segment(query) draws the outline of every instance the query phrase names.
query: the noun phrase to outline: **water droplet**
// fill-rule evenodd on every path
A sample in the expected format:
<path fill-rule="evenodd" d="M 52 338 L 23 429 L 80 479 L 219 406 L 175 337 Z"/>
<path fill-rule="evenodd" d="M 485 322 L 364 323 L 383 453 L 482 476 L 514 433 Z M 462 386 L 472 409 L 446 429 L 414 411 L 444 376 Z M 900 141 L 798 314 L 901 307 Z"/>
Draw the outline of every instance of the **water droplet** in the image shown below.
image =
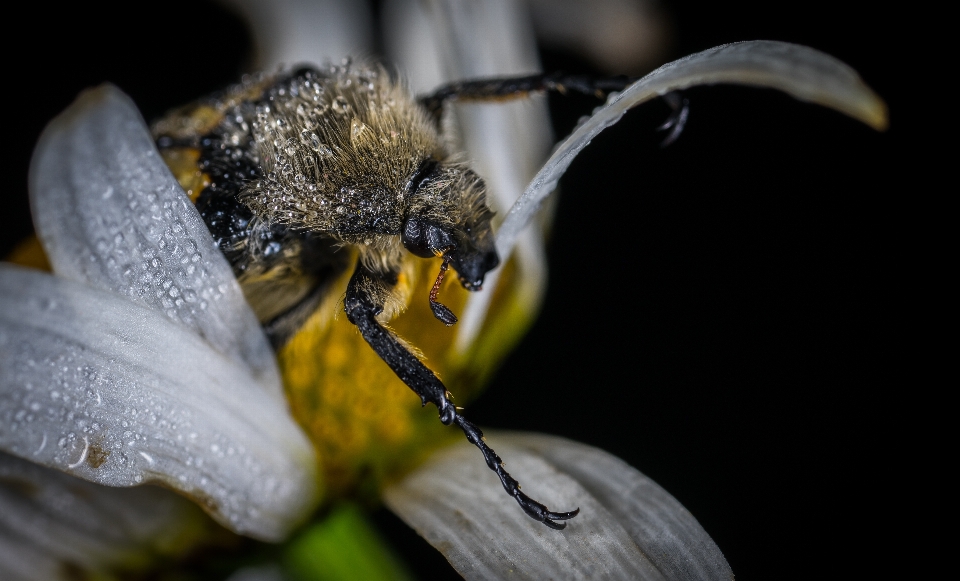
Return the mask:
<path fill-rule="evenodd" d="M 282 247 L 280 243 L 276 241 L 271 241 L 264 249 L 264 256 L 270 256 L 276 254 L 280 251 Z"/>
<path fill-rule="evenodd" d="M 351 122 L 351 141 L 356 145 L 370 129 L 368 126 L 355 117 Z"/>
<path fill-rule="evenodd" d="M 322 144 L 319 137 L 313 132 L 308 130 L 301 131 L 301 140 L 304 144 L 309 146 L 315 150 L 319 148 Z"/>
<path fill-rule="evenodd" d="M 340 115 L 344 115 L 350 110 L 350 106 L 346 99 L 343 96 L 339 95 L 332 101 L 331 107 L 334 113 Z"/>

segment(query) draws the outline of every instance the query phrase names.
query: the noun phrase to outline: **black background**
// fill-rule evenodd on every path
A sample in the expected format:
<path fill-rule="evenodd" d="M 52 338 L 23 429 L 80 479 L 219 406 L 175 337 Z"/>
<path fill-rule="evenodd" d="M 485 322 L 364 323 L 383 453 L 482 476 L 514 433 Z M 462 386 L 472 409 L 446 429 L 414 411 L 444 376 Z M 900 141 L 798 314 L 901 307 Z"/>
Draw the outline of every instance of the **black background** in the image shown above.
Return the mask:
<path fill-rule="evenodd" d="M 831 577 L 889 569 L 903 558 L 890 530 L 911 509 L 897 504 L 915 456 L 909 447 L 912 402 L 921 386 L 908 353 L 916 295 L 905 290 L 917 260 L 911 247 L 919 213 L 914 180 L 925 172 L 908 161 L 921 124 L 936 110 L 936 98 L 912 107 L 903 79 L 915 33 L 910 17 L 883 13 L 877 4 L 816 1 L 799 3 L 674 1 L 664 4 L 676 30 L 670 59 L 738 39 L 774 39 L 806 44 L 835 55 L 855 68 L 891 107 L 891 128 L 880 134 L 842 115 L 768 91 L 729 87 L 691 89 L 691 118 L 678 143 L 661 150 L 655 128 L 668 114 L 662 103 L 643 106 L 594 141 L 567 173 L 550 249 L 550 289 L 540 319 L 467 416 L 484 426 L 556 433 L 611 451 L 656 480 L 688 507 L 719 545 L 739 579 Z M 148 119 L 238 78 L 250 49 L 242 23 L 212 5 L 176 1 L 132 10 L 133 4 L 108 4 L 95 8 L 30 5 L 5 40 L 8 69 L 3 110 L 7 172 L 2 251 L 30 232 L 26 193 L 28 157 L 43 125 L 68 105 L 82 88 L 110 80 L 132 96 Z M 376 519 L 424 579 L 446 572 L 441 558 L 383 510 Z M 595 104 L 587 100 L 551 99 L 560 135 Z M 546 69 L 589 71 L 575 56 L 553 51 L 543 54 Z"/>

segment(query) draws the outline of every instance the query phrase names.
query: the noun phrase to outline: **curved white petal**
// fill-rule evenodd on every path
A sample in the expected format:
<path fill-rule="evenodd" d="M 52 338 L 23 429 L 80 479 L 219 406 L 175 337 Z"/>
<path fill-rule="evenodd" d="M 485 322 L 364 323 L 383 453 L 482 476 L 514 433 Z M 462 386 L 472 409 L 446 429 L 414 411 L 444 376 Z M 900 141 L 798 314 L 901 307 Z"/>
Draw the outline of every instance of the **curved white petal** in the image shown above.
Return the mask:
<path fill-rule="evenodd" d="M 191 497 L 221 522 L 238 532 L 269 540 L 281 539 L 312 507 L 316 494 L 314 457 L 310 444 L 288 414 L 284 403 L 267 394 L 243 366 L 217 352 L 189 329 L 120 296 L 37 271 L 0 264 L 0 450 L 102 484 L 125 487 L 155 481 Z"/>
<path fill-rule="evenodd" d="M 466 0 L 434 0 L 424 5 L 413 0 L 393 0 L 387 4 L 386 13 L 392 19 L 387 28 L 388 45 L 401 71 L 410 71 L 415 91 L 429 92 L 445 82 L 474 78 L 539 73 L 540 65 L 531 25 L 523 4 L 517 0 L 492 0 L 480 2 Z M 501 215 L 510 208 L 547 156 L 552 140 L 546 100 L 541 94 L 529 99 L 505 103 L 464 103 L 455 105 L 452 121 L 471 166 L 482 176 L 488 186 L 488 205 Z M 534 313 L 546 289 L 546 262 L 541 232 L 529 232 L 515 255 L 520 271 L 519 299 Z M 500 270 L 487 275 L 485 291 L 470 296 L 458 323 L 455 350 L 464 354 L 480 331 L 496 287 Z M 508 254 L 500 254 L 504 263 Z"/>
<path fill-rule="evenodd" d="M 68 577 L 71 571 L 76 575 L 83 570 L 95 571 L 110 565 L 132 565 L 158 555 L 176 553 L 204 532 L 204 521 L 209 522 L 192 503 L 168 490 L 147 486 L 128 489 L 109 488 L 81 480 L 60 472 L 0 453 L 0 579 L 46 581 Z"/>
<path fill-rule="evenodd" d="M 717 546 L 689 511 L 659 485 L 615 456 L 593 447 L 557 437 L 535 434 L 505 433 L 500 436 L 508 443 L 534 453 L 576 480 L 609 510 L 616 513 L 617 519 L 663 574 L 669 580 L 694 579 L 730 580 L 734 577 L 728 564 Z"/>
<path fill-rule="evenodd" d="M 509 460 L 508 471 L 526 485 L 525 492 L 556 510 L 569 510 L 579 505 L 581 512 L 563 531 L 553 531 L 526 516 L 513 500 L 504 495 L 496 475 L 476 460 L 476 451 L 466 442 L 439 451 L 429 462 L 384 493 L 387 505 L 446 556 L 453 566 L 468 579 L 692 579 L 730 580 L 733 576 L 720 551 L 688 511 L 658 485 L 618 459 L 597 449 L 556 437 L 495 432 L 488 435 L 491 445 Z"/>
<path fill-rule="evenodd" d="M 337 62 L 346 57 L 364 56 L 373 50 L 373 24 L 368 3 L 352 0 L 222 0 L 228 5 L 236 9 L 250 26 L 257 54 L 254 65 L 257 70 L 271 71 L 282 65 L 289 66 L 304 62 L 319 63 L 329 60 Z"/>
<path fill-rule="evenodd" d="M 878 129 L 883 130 L 887 125 L 886 108 L 883 102 L 862 80 L 855 71 L 837 59 L 809 47 L 774 41 L 749 41 L 720 46 L 688 56 L 660 67 L 610 99 L 560 144 L 511 209 L 497 234 L 497 248 L 503 256 L 513 247 L 517 237 L 535 215 L 538 207 L 553 190 L 557 182 L 575 157 L 602 130 L 616 123 L 628 109 L 668 92 L 702 84 L 731 83 L 779 89 L 799 99 L 831 107 Z"/>
<path fill-rule="evenodd" d="M 439 33 L 435 28 L 435 23 L 429 18 L 428 5 L 417 0 L 383 0 L 381 14 L 383 38 L 387 59 L 396 66 L 403 80 L 414 94 L 425 94 L 436 89 L 446 79 L 444 69 L 444 55 L 440 45 Z"/>
<path fill-rule="evenodd" d="M 107 85 L 83 92 L 68 109 L 48 124 L 39 141 L 31 163 L 29 185 L 35 227 L 56 274 L 101 289 L 114 291 L 196 331 L 220 352 L 252 370 L 276 399 L 283 398 L 273 354 L 228 265 L 197 211 L 161 159 L 146 126 L 132 101 L 114 86 Z"/>

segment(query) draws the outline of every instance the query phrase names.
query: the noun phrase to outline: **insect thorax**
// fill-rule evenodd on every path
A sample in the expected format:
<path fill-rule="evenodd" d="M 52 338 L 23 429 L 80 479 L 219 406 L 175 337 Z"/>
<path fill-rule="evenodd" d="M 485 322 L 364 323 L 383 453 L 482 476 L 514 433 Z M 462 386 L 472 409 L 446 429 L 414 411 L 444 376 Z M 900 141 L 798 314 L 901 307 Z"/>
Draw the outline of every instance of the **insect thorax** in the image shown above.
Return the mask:
<path fill-rule="evenodd" d="M 446 156 L 435 125 L 404 88 L 379 67 L 347 66 L 322 69 L 302 69 L 269 77 L 253 77 L 208 100 L 179 111 L 153 126 L 161 145 L 193 145 L 201 149 L 201 170 L 210 173 L 214 186 L 239 200 L 249 211 L 252 221 L 331 236 L 348 243 L 367 244 L 372 234 L 399 234 L 406 207 L 407 184 L 425 158 L 442 159 Z"/>
<path fill-rule="evenodd" d="M 371 234 L 396 234 L 400 232 L 406 207 L 409 181 L 425 158 L 443 158 L 438 133 L 431 121 L 411 98 L 405 89 L 377 68 L 350 69 L 336 68 L 323 72 L 308 72 L 272 86 L 247 115 L 263 173 L 243 189 L 239 198 L 262 220 L 334 235 L 345 241 L 366 244 Z"/>

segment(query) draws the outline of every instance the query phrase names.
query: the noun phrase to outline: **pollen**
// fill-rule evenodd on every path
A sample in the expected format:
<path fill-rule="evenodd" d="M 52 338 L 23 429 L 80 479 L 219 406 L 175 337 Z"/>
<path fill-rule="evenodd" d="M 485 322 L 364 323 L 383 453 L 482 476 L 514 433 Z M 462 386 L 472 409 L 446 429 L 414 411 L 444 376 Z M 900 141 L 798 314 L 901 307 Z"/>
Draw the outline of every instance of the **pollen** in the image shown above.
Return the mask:
<path fill-rule="evenodd" d="M 423 408 L 419 399 L 373 351 L 345 316 L 336 316 L 343 307 L 340 293 L 332 292 L 303 327 L 277 355 L 292 413 L 311 439 L 320 460 L 324 488 L 334 497 L 378 492 L 380 488 L 413 468 L 439 446 L 463 438 L 461 433 L 438 422 L 435 407 Z M 492 370 L 505 352 L 484 351 L 496 359 L 483 361 L 453 353 L 457 327 L 447 327 L 435 319 L 428 298 L 440 260 L 413 260 L 401 275 L 402 282 L 410 288 L 407 309 L 391 322 L 391 328 L 407 342 L 420 348 L 429 367 L 455 387 L 458 404 L 467 404 L 479 390 L 476 380 L 489 374 L 478 372 L 478 367 Z M 462 312 L 469 293 L 456 284 L 446 288 L 445 301 L 457 312 Z M 512 311 L 509 298 L 513 293 L 502 294 L 490 312 L 503 324 L 502 316 Z M 490 328 L 481 334 L 479 344 L 498 343 L 490 333 L 501 335 L 504 329 Z M 512 266 L 504 280 L 510 288 L 516 283 Z M 349 276 L 348 272 L 333 286 L 345 289 Z"/>

